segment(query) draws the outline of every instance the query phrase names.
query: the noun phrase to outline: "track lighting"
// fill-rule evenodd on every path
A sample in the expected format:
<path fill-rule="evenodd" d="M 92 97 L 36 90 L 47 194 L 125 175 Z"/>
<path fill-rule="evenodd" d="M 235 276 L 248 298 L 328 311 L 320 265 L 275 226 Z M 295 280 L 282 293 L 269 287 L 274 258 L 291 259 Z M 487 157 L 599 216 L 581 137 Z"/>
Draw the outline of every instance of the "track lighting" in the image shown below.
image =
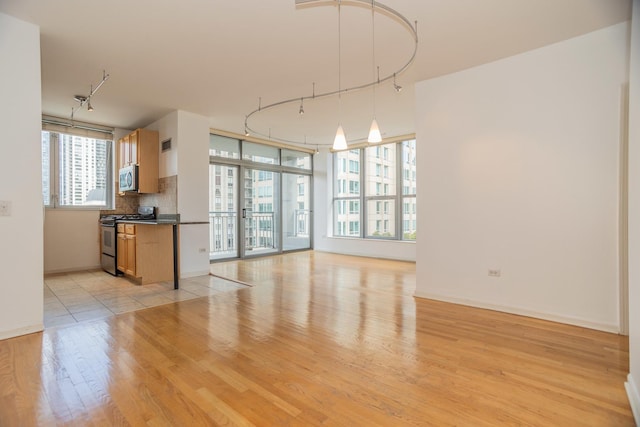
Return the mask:
<path fill-rule="evenodd" d="M 337 129 L 333 146 L 333 150 L 343 150 L 348 148 L 344 130 L 342 126 L 343 117 L 341 109 L 341 95 L 369 88 L 373 89 L 373 108 L 372 120 L 367 141 L 372 142 L 381 142 L 381 135 L 376 116 L 376 87 L 388 81 L 393 81 L 393 87 L 396 92 L 400 92 L 403 88 L 396 82 L 396 75 L 404 72 L 413 63 L 417 53 L 418 45 L 417 22 L 412 23 L 400 13 L 376 0 L 294 0 L 296 7 L 305 8 L 311 4 L 337 6 L 338 12 L 338 88 L 316 93 L 316 82 L 312 82 L 312 94 L 293 97 L 263 105 L 260 97 L 257 108 L 246 115 L 244 121 L 247 137 L 250 131 L 252 135 L 284 143 L 301 144 L 307 145 L 306 136 L 303 143 L 300 138 L 283 138 L 271 134 L 271 127 L 269 132 L 258 130 L 252 127 L 250 122 L 253 116 L 270 109 L 286 104 L 299 104 L 298 115 L 305 115 L 304 100 L 328 97 L 338 95 L 338 112 Z M 372 66 L 374 74 L 371 81 L 344 88 L 341 83 L 341 6 L 353 6 L 358 4 L 364 4 L 371 8 L 372 18 Z M 403 64 L 390 73 L 381 77 L 379 66 L 375 76 L 376 65 L 375 60 L 375 17 L 376 12 L 388 16 L 406 30 L 410 35 L 413 47 L 411 54 Z M 365 135 L 352 138 L 352 141 L 362 141 Z M 327 143 L 322 145 L 331 146 Z"/>
<path fill-rule="evenodd" d="M 396 91 L 398 93 L 402 91 L 402 86 L 398 85 L 396 82 L 396 73 L 394 73 L 393 76 L 393 86 Z"/>
<path fill-rule="evenodd" d="M 86 104 L 87 108 L 87 111 L 91 112 L 95 110 L 94 109 L 91 104 L 90 100 L 106 81 L 110 76 L 103 69 L 103 78 L 97 86 L 95 90 L 93 89 L 93 85 L 90 86 L 90 91 L 88 96 L 80 95 L 74 95 L 74 100 L 80 104 L 77 106 L 72 108 L 71 115 L 71 120 L 75 119 L 74 118 L 74 114 L 81 108 Z"/>
<path fill-rule="evenodd" d="M 348 148 L 344 131 L 341 125 L 339 124 L 334 141 L 332 149 L 336 150 L 344 150 Z"/>
<path fill-rule="evenodd" d="M 367 141 L 370 143 L 378 143 L 382 141 L 381 134 L 376 120 L 374 116 L 370 129 Z"/>

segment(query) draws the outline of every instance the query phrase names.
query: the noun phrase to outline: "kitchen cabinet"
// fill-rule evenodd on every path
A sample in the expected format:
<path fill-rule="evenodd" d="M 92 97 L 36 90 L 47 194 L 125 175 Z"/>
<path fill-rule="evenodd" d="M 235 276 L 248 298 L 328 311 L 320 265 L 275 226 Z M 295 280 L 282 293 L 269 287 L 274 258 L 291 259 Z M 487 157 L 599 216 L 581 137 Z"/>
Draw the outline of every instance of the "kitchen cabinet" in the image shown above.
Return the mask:
<path fill-rule="evenodd" d="M 136 277 L 136 230 L 135 225 L 129 224 L 118 224 L 117 243 L 117 268 L 126 275 Z"/>
<path fill-rule="evenodd" d="M 118 140 L 118 169 L 134 164 L 138 164 L 138 193 L 158 193 L 159 153 L 159 136 L 158 132 L 145 129 L 138 129 Z"/>
<path fill-rule="evenodd" d="M 142 284 L 173 280 L 173 234 L 172 225 L 166 224 L 137 224 L 119 223 L 117 237 L 117 265 L 119 270 L 129 277 Z"/>

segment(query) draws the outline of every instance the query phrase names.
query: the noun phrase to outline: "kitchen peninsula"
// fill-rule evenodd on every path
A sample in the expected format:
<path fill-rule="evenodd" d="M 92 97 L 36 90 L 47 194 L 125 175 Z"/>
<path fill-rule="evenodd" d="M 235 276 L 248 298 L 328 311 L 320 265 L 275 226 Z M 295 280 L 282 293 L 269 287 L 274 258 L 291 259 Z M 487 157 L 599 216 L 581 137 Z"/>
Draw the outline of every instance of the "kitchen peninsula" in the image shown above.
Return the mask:
<path fill-rule="evenodd" d="M 179 275 L 178 268 L 177 228 L 178 222 L 175 215 L 170 219 L 160 217 L 156 220 L 119 220 L 117 224 L 117 268 L 127 276 L 143 285 L 156 282 L 173 280 L 175 290 L 179 287 L 178 279 Z"/>

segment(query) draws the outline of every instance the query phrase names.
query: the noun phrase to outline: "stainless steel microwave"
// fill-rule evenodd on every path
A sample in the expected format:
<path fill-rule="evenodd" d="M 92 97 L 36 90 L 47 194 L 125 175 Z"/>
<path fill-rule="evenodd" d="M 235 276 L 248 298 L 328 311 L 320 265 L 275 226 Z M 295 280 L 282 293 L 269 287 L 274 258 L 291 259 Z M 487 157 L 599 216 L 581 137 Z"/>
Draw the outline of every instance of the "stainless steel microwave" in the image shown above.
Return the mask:
<path fill-rule="evenodd" d="M 138 191 L 138 165 L 133 164 L 129 166 L 124 167 L 119 170 L 119 192 L 134 191 Z"/>

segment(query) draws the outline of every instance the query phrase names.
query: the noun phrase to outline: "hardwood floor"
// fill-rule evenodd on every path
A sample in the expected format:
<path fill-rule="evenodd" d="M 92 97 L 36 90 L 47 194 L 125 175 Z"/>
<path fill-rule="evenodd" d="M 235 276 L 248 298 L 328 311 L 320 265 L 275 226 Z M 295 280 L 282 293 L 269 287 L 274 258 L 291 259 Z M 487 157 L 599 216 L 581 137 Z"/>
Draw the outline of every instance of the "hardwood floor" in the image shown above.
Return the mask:
<path fill-rule="evenodd" d="M 623 384 L 628 370 L 628 342 L 626 337 L 550 322 L 411 297 L 416 281 L 414 264 L 307 252 L 274 257 L 211 265 L 213 273 L 256 286 L 65 327 L 51 328 L 42 333 L 0 341 L 0 426 L 98 425 L 171 426 L 222 425 L 294 426 L 333 425 L 381 426 L 403 425 L 438 426 L 488 426 L 505 425 L 560 426 L 634 426 Z"/>

